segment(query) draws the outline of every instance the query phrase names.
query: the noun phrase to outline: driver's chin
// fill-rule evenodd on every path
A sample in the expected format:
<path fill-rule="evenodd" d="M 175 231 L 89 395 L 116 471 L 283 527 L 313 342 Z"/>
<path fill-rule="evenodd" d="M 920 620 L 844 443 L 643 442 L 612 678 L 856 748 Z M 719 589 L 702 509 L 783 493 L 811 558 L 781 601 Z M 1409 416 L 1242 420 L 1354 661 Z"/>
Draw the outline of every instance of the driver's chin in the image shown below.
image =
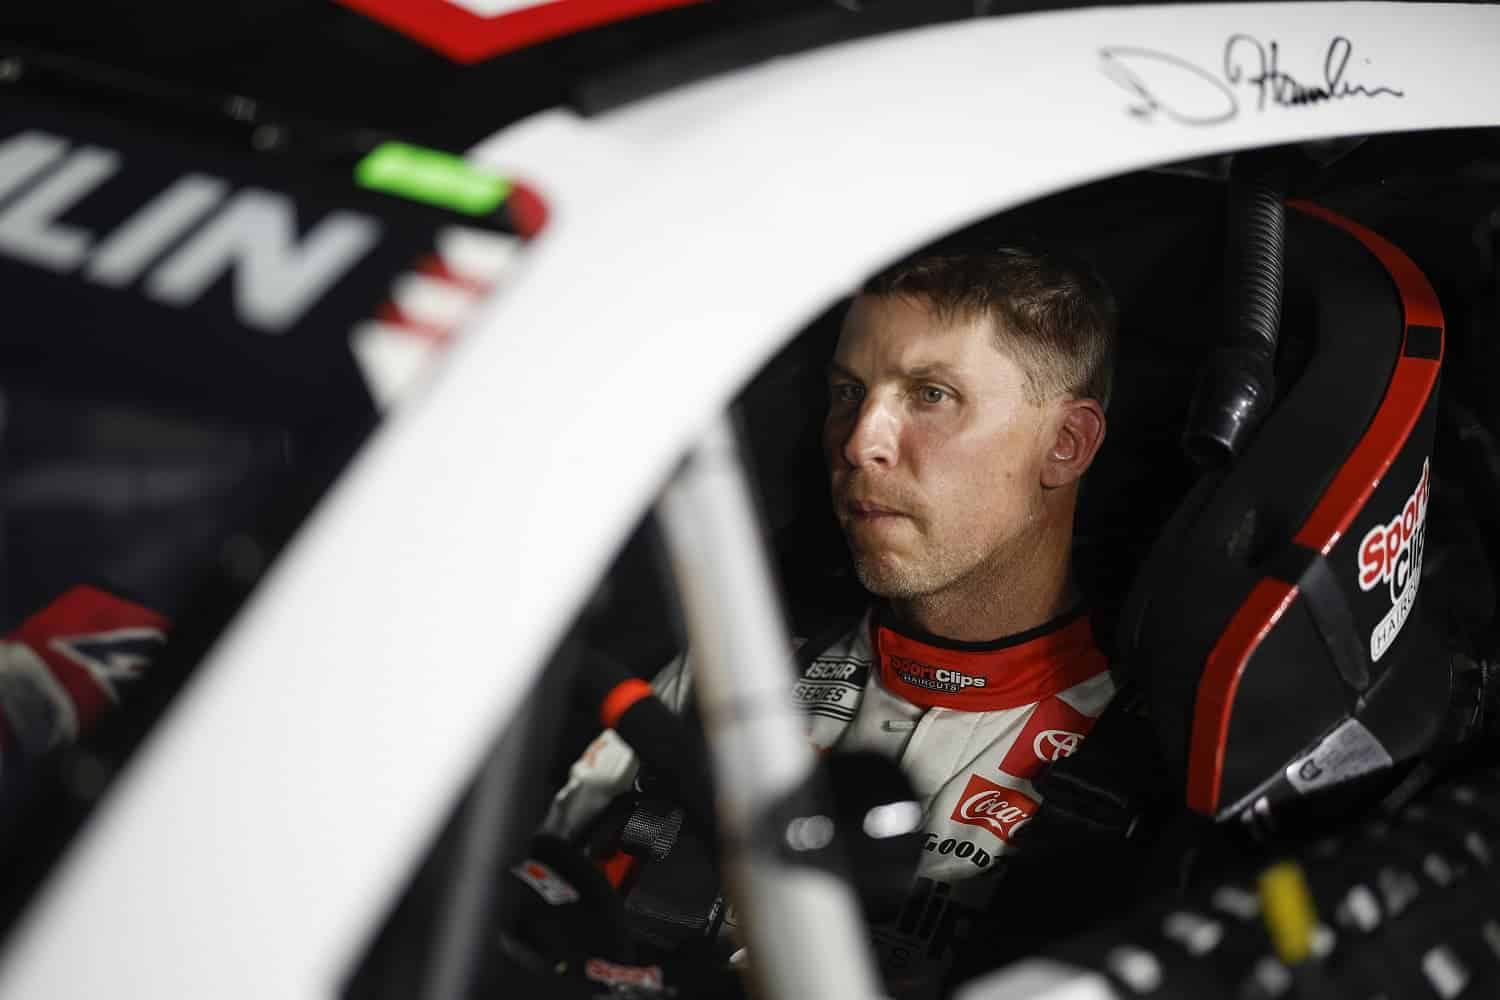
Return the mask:
<path fill-rule="evenodd" d="M 888 551 L 872 553 L 855 553 L 854 560 L 856 573 L 863 587 L 874 596 L 889 599 L 907 599 L 922 596 L 934 589 L 923 568 Z"/>

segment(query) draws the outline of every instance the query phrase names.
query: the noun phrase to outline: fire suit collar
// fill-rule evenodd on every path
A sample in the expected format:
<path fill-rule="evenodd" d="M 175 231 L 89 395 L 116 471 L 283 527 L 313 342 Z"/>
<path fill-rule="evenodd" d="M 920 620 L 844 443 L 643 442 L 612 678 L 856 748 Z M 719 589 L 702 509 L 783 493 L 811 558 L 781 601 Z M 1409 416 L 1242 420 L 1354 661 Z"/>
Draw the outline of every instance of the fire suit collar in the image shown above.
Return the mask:
<path fill-rule="evenodd" d="M 870 624 L 881 685 L 913 704 L 926 708 L 939 707 L 978 712 L 994 711 L 1025 706 L 1058 694 L 1107 670 L 1107 660 L 1095 644 L 1090 621 L 1081 607 L 1037 628 L 992 642 L 960 642 L 895 627 L 878 610 Z"/>

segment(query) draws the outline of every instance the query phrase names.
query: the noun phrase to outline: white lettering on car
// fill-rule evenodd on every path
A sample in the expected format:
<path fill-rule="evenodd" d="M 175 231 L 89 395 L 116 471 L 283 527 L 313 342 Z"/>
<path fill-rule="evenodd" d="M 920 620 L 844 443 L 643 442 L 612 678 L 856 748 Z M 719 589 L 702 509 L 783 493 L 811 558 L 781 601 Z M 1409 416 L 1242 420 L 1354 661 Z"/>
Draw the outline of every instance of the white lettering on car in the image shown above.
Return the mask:
<path fill-rule="evenodd" d="M 174 307 L 190 307 L 226 274 L 232 276 L 232 304 L 239 321 L 265 333 L 283 333 L 374 247 L 380 235 L 379 223 L 366 215 L 345 211 L 331 212 L 299 238 L 295 206 L 290 196 L 252 187 L 230 194 L 228 182 L 204 174 L 186 174 L 134 212 L 113 232 L 99 236 L 62 218 L 101 187 L 125 165 L 119 152 L 92 146 L 69 147 L 63 138 L 33 129 L 0 142 L 0 199 L 21 192 L 0 211 L 0 254 L 62 274 L 82 268 L 86 280 L 122 289 L 145 274 L 144 292 L 155 301 Z M 149 265 L 183 236 L 185 241 L 147 273 Z"/>

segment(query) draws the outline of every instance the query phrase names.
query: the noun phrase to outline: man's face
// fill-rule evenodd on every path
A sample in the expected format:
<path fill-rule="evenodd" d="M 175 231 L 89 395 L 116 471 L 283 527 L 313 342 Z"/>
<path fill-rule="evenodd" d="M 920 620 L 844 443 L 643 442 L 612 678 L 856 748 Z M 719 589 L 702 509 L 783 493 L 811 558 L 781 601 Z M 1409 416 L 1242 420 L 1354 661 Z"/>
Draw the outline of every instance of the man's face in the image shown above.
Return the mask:
<path fill-rule="evenodd" d="M 1048 408 L 1027 401 L 1022 367 L 997 347 L 989 318 L 946 323 L 938 320 L 925 302 L 899 296 L 858 296 L 846 316 L 830 371 L 830 405 L 823 432 L 836 514 L 849 543 L 861 583 L 876 596 L 907 598 L 936 594 L 982 570 L 1005 566 L 1025 547 L 1027 529 L 1039 516 L 1042 493 L 1041 464 L 1050 442 Z"/>

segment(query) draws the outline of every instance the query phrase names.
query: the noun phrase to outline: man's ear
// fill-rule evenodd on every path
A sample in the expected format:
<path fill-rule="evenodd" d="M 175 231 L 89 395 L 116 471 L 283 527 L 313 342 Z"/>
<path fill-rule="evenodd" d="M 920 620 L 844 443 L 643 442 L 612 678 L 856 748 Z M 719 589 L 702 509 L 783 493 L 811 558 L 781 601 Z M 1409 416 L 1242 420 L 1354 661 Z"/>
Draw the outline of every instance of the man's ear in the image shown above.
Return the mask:
<path fill-rule="evenodd" d="M 1077 482 L 1092 464 L 1106 434 L 1106 418 L 1101 405 L 1094 399 L 1065 399 L 1060 402 L 1053 421 L 1054 431 L 1042 464 L 1041 479 L 1043 488 L 1058 488 Z"/>

